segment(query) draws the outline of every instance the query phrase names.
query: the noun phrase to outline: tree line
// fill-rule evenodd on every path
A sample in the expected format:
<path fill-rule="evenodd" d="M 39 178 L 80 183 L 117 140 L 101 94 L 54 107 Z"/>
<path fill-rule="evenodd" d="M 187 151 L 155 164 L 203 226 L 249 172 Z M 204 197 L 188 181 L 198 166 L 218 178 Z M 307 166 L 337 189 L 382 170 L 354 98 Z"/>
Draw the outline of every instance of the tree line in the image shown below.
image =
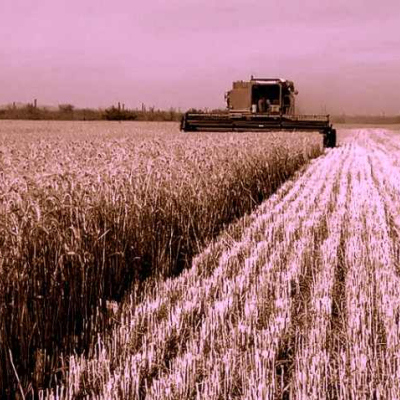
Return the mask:
<path fill-rule="evenodd" d="M 80 108 L 76 108 L 71 104 L 60 104 L 58 108 L 38 107 L 34 104 L 27 104 L 22 106 L 18 106 L 13 105 L 0 109 L 0 119 L 42 120 L 75 120 L 83 121 L 110 120 L 127 121 L 125 120 L 150 121 L 180 121 L 183 113 L 171 107 L 169 110 L 159 110 L 154 107 L 138 109 L 126 109 L 119 104 L 105 109 Z"/>

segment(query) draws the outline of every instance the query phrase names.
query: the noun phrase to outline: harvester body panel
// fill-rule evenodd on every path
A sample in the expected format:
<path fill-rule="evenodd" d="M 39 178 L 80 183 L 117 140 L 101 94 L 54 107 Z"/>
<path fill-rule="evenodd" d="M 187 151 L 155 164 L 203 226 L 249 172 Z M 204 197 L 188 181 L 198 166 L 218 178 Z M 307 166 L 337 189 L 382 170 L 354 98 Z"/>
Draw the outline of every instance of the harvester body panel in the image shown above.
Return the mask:
<path fill-rule="evenodd" d="M 228 92 L 228 98 L 227 100 L 229 103 L 228 107 L 233 110 L 237 112 L 246 112 L 251 109 L 252 100 L 251 95 L 251 85 L 247 82 L 237 82 L 237 83 L 232 90 Z"/>

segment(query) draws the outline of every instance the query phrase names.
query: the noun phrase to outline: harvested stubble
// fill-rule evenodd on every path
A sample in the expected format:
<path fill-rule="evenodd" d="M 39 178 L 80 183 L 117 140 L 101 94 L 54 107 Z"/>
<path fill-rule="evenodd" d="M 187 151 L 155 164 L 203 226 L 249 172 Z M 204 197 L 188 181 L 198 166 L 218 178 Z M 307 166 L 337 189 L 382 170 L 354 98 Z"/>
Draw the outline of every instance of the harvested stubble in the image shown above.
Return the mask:
<path fill-rule="evenodd" d="M 314 161 L 298 179 L 288 181 L 253 213 L 231 226 L 202 253 L 193 260 L 192 267 L 177 277 L 158 282 L 147 290 L 140 305 L 128 299 L 123 303 L 119 322 L 109 334 L 100 337 L 87 356 L 71 357 L 65 383 L 52 392 L 41 393 L 41 398 L 64 399 L 79 396 L 96 399 L 123 398 L 141 399 L 218 399 L 225 398 L 262 399 L 284 398 L 303 399 L 400 399 L 400 277 L 399 273 L 400 195 L 399 174 L 400 136 L 380 130 L 360 130 L 324 157 Z"/>
<path fill-rule="evenodd" d="M 131 285 L 148 277 L 164 277 L 177 274 L 191 262 L 192 257 L 228 223 L 247 212 L 276 190 L 283 182 L 310 159 L 322 153 L 319 134 L 201 134 L 187 135 L 179 133 L 175 124 L 98 124 L 16 123 L 4 122 L 0 129 L 0 318 L 0 358 L 1 362 L 0 393 L 11 398 L 17 389 L 30 395 L 43 387 L 55 385 L 69 367 L 66 355 L 79 351 L 96 341 L 97 335 L 108 327 L 106 300 L 120 300 Z"/>

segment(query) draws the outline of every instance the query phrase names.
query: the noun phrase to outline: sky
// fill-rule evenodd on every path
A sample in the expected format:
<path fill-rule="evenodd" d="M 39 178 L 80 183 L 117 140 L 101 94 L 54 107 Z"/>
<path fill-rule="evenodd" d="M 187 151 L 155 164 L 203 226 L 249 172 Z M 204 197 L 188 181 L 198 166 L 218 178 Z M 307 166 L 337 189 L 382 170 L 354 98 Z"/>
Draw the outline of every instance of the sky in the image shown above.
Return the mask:
<path fill-rule="evenodd" d="M 0 0 L 0 105 L 12 102 L 31 102 L 37 97 L 39 106 L 71 103 L 78 107 L 107 107 L 120 101 L 130 108 L 137 108 L 143 104 L 160 108 L 216 108 L 225 106 L 224 95 L 235 80 L 248 80 L 251 74 L 258 77 L 280 77 L 293 80 L 299 93 L 297 103 L 300 112 L 363 114 L 400 114 L 400 4 L 398 0 L 228 0 Z"/>

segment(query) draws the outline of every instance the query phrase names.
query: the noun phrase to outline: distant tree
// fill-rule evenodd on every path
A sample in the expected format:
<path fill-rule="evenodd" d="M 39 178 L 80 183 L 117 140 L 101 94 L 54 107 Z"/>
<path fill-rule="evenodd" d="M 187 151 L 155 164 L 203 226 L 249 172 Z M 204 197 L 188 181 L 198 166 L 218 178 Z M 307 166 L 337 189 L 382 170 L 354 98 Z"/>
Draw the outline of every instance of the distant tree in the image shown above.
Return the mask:
<path fill-rule="evenodd" d="M 170 121 L 174 121 L 176 118 L 176 112 L 174 108 L 172 106 L 169 110 L 169 119 Z"/>
<path fill-rule="evenodd" d="M 104 111 L 103 116 L 104 119 L 109 120 L 120 120 L 118 121 L 125 120 L 133 120 L 137 119 L 137 114 L 132 111 L 119 108 L 112 106 Z"/>
<path fill-rule="evenodd" d="M 29 103 L 20 111 L 22 111 L 23 119 L 30 119 L 37 120 L 41 119 L 41 112 L 39 108 L 35 107 L 35 105 L 30 103 Z"/>
<path fill-rule="evenodd" d="M 59 107 L 59 111 L 64 114 L 72 114 L 74 110 L 74 106 L 71 104 L 61 104 L 57 107 Z"/>

